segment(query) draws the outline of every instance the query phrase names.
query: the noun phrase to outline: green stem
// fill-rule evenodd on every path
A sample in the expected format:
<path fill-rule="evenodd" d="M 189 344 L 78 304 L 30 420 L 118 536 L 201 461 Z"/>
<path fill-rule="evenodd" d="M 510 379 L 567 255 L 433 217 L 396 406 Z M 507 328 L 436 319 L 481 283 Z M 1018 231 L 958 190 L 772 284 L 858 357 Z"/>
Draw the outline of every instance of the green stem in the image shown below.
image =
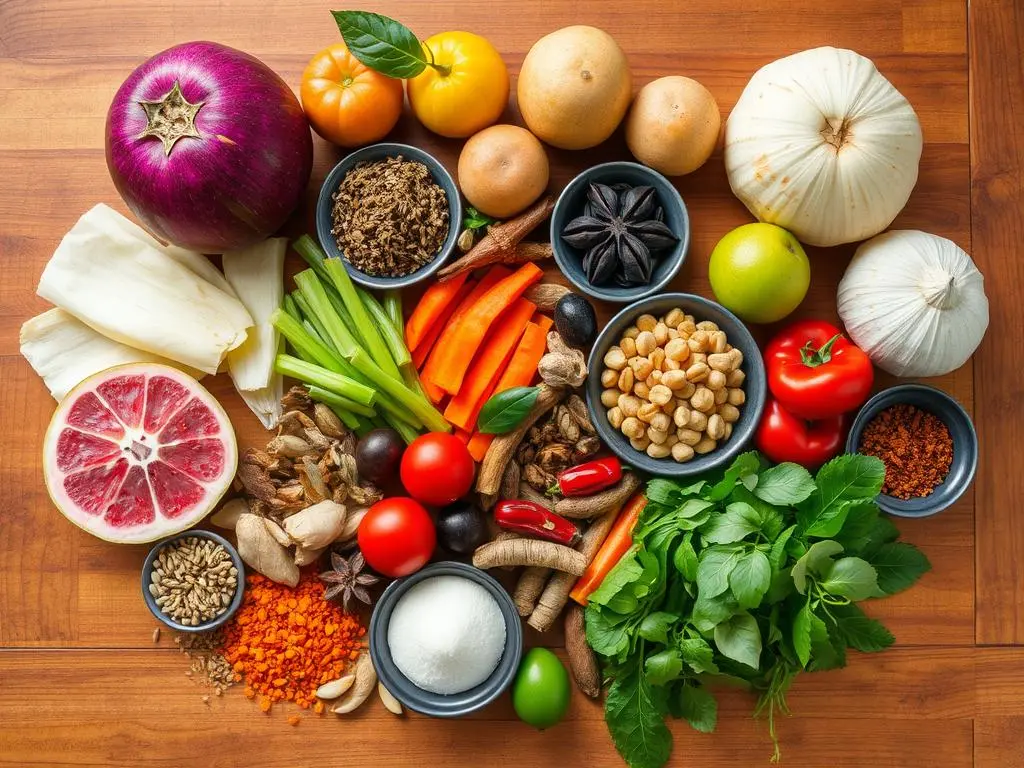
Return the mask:
<path fill-rule="evenodd" d="M 393 418 L 392 414 L 382 413 L 381 415 L 386 423 L 398 433 L 407 444 L 411 444 L 419 435 L 417 431 L 401 421 Z"/>
<path fill-rule="evenodd" d="M 341 363 L 339 358 L 319 340 L 315 338 L 297 321 L 290 315 L 277 309 L 271 316 L 270 322 L 277 329 L 293 348 L 299 357 L 307 362 L 315 364 L 335 373 L 344 373 Z"/>
<path fill-rule="evenodd" d="M 302 317 L 301 312 L 293 297 L 289 294 L 285 294 L 283 298 L 282 309 L 290 316 L 297 321 L 301 321 Z"/>
<path fill-rule="evenodd" d="M 310 235 L 306 234 L 293 243 L 292 247 L 317 274 L 325 282 L 330 283 L 330 278 L 324 266 L 325 255 L 323 251 Z"/>
<path fill-rule="evenodd" d="M 333 409 L 346 411 L 358 415 L 369 417 L 374 416 L 376 412 L 372 407 L 366 406 L 321 387 L 311 384 L 307 386 L 311 398 L 332 407 Z"/>
<path fill-rule="evenodd" d="M 404 338 L 404 323 L 401 294 L 399 290 L 389 290 L 384 292 L 383 299 L 383 306 L 394 326 Z"/>
<path fill-rule="evenodd" d="M 292 377 L 308 384 L 315 384 L 364 405 L 372 405 L 376 399 L 376 391 L 348 377 L 317 365 L 302 360 L 293 356 L 280 354 L 275 361 L 275 370 L 283 375 Z"/>
<path fill-rule="evenodd" d="M 401 332 L 396 328 L 387 312 L 371 294 L 357 289 L 360 299 L 376 326 L 387 348 L 391 358 L 400 371 L 403 367 L 411 364 L 411 356 L 407 348 Z"/>

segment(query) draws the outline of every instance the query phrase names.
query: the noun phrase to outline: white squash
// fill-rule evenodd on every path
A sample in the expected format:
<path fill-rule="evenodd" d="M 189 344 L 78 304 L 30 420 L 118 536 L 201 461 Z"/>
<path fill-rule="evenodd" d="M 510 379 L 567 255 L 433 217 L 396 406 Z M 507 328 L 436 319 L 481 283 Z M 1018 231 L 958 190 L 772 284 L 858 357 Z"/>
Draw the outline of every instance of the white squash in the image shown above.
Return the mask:
<path fill-rule="evenodd" d="M 989 323 L 988 301 L 984 291 L 984 279 L 968 254 L 948 239 L 915 230 L 896 230 L 874 237 L 858 248 L 839 285 L 837 300 L 839 314 L 851 339 L 882 369 L 897 376 L 929 377 L 943 375 L 958 368 L 966 362 L 980 344 Z"/>
<path fill-rule="evenodd" d="M 826 247 L 871 237 L 888 227 L 905 205 L 916 182 L 923 142 L 919 121 L 909 102 L 876 68 L 870 60 L 852 51 L 825 47 L 799 52 L 764 66 L 752 77 L 727 121 L 724 160 L 733 192 L 758 219 L 790 230 L 802 242 Z"/>

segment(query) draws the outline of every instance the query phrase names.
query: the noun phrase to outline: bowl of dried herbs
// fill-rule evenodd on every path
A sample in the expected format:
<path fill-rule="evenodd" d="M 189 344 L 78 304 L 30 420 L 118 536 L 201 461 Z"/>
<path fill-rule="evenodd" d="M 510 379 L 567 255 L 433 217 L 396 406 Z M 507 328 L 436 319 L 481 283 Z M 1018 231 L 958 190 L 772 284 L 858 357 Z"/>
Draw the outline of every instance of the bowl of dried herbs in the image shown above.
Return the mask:
<path fill-rule="evenodd" d="M 412 146 L 394 143 L 379 143 L 362 148 L 343 158 L 328 175 L 319 194 L 316 217 L 318 239 L 327 256 L 341 258 L 353 281 L 367 288 L 388 289 L 403 288 L 428 278 L 442 266 L 455 249 L 462 215 L 462 204 L 455 181 L 443 165 L 429 153 Z"/>
<path fill-rule="evenodd" d="M 629 162 L 610 162 L 589 168 L 573 179 L 561 193 L 551 217 L 551 241 L 555 259 L 562 272 L 581 291 L 600 300 L 626 303 L 659 293 L 676 275 L 685 261 L 690 241 L 690 225 L 686 207 L 678 191 L 667 178 L 646 166 Z"/>

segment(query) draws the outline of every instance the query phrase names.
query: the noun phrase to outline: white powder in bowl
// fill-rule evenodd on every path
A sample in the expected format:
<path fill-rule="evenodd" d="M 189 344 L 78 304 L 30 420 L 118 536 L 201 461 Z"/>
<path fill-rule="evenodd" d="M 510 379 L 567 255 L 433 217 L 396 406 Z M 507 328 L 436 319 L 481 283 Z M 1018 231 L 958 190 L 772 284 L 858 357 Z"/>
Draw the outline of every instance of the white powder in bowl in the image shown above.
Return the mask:
<path fill-rule="evenodd" d="M 463 692 L 484 682 L 498 665 L 504 649 L 506 632 L 505 621 L 497 602 L 487 589 L 470 579 L 451 575 L 442 575 L 429 578 L 411 587 L 398 601 L 391 615 L 388 630 L 388 643 L 393 660 L 400 671 L 419 688 L 437 694 L 453 694 Z"/>

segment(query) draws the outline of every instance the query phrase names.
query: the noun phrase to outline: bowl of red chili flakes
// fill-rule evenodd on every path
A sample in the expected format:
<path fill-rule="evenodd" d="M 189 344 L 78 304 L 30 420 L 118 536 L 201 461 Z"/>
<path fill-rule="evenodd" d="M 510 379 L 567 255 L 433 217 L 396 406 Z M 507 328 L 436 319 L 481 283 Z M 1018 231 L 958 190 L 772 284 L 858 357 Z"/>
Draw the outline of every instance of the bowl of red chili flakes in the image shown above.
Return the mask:
<path fill-rule="evenodd" d="M 903 384 L 884 390 L 868 400 L 856 417 L 847 440 L 846 451 L 876 456 L 886 465 L 886 475 L 877 504 L 887 513 L 903 517 L 928 517 L 949 508 L 962 496 L 974 479 L 978 460 L 978 438 L 971 418 L 957 400 L 941 390 L 921 384 Z"/>

